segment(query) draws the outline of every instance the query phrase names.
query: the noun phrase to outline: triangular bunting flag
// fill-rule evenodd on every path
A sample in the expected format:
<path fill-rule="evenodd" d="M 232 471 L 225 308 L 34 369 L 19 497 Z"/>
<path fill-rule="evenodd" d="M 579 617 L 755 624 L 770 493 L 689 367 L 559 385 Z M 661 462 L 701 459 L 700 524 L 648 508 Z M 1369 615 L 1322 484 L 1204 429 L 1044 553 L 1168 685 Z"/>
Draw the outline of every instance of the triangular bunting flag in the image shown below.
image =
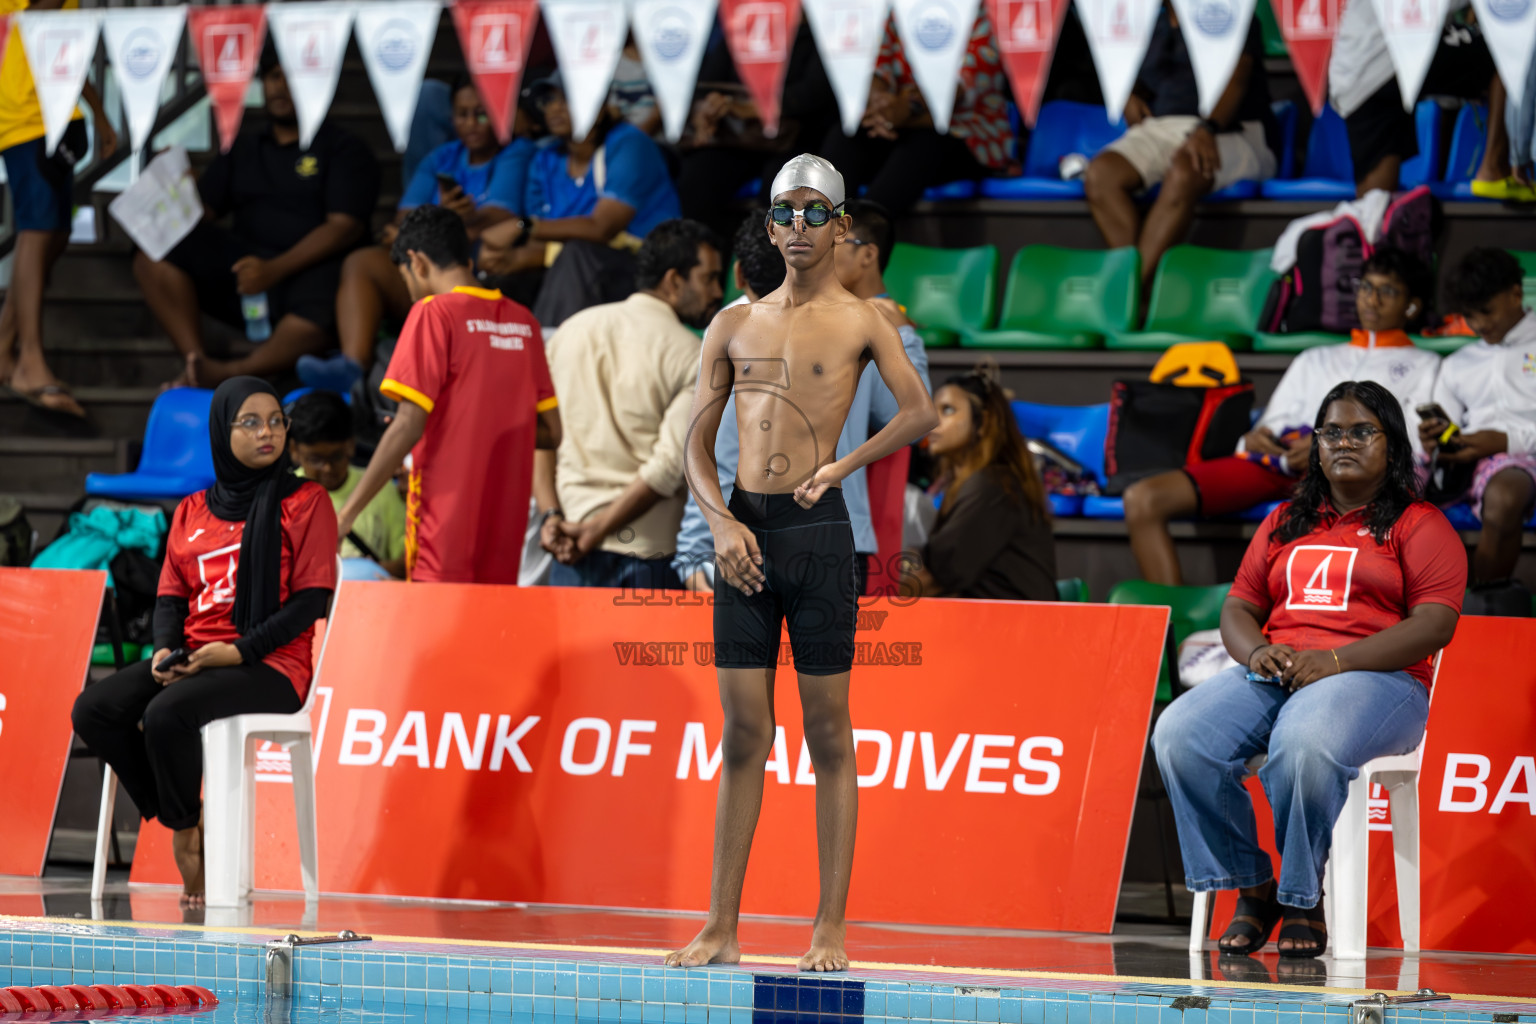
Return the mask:
<path fill-rule="evenodd" d="M 17 16 L 21 39 L 31 71 L 45 129 L 45 152 L 51 156 L 61 139 L 72 117 L 97 45 L 101 21 L 99 10 L 55 10 L 51 11 L 22 11 Z"/>
<path fill-rule="evenodd" d="M 214 111 L 222 152 L 227 152 L 237 136 L 243 115 L 246 92 L 259 60 L 265 33 L 265 8 L 259 5 L 197 6 L 188 7 L 188 31 L 202 70 L 206 90 Z"/>
<path fill-rule="evenodd" d="M 1033 128 L 1044 91 L 1056 42 L 1068 7 L 1068 0 L 987 0 L 986 8 L 991 19 L 1000 56 L 1011 83 L 1014 97 L 1026 125 Z"/>
<path fill-rule="evenodd" d="M 391 3 L 362 3 L 355 6 L 355 30 L 358 46 L 396 151 L 406 151 L 425 69 L 441 15 L 440 4 L 435 0 L 397 0 Z"/>
<path fill-rule="evenodd" d="M 268 6 L 269 29 L 287 79 L 297 118 L 301 150 L 308 148 L 325 117 L 334 96 L 355 10 L 353 4 L 319 1 L 302 3 L 276 3 Z"/>
<path fill-rule="evenodd" d="M 1315 116 L 1320 115 L 1327 98 L 1326 87 L 1327 68 L 1342 9 L 1342 0 L 1272 0 L 1272 5 L 1290 56 L 1293 69 Z"/>
<path fill-rule="evenodd" d="M 511 139 L 516 99 L 538 17 L 537 0 L 460 0 L 450 8 L 466 63 L 499 139 L 505 144 Z"/>
<path fill-rule="evenodd" d="M 1412 110 L 1442 35 L 1448 0 L 1371 0 L 1395 70 L 1405 110 Z"/>
<path fill-rule="evenodd" d="M 1118 121 L 1133 88 L 1159 13 L 1160 0 L 1076 0 L 1077 9 L 1082 20 L 1104 96 L 1107 116 L 1111 123 Z"/>
<path fill-rule="evenodd" d="M 186 7 L 108 8 L 103 10 L 103 33 L 109 61 L 119 86 L 133 153 L 141 152 L 149 140 L 159 108 L 164 80 L 178 51 L 186 16 Z"/>
<path fill-rule="evenodd" d="M 608 97 L 613 77 L 627 34 L 627 19 L 624 0 L 541 0 L 542 15 L 558 62 L 571 120 L 573 139 L 582 140 L 587 137 Z"/>
<path fill-rule="evenodd" d="M 1533 50 L 1536 46 L 1536 3 L 1531 0 L 1473 0 L 1473 7 L 1499 74 L 1508 92 L 1517 96 L 1523 94 Z"/>
<path fill-rule="evenodd" d="M 979 8 L 979 0 L 893 0 L 892 7 L 905 58 L 932 116 L 936 130 L 946 134 L 956 96 L 959 71 L 975 27 Z"/>
<path fill-rule="evenodd" d="M 765 135 L 770 138 L 776 137 L 779 125 L 782 89 L 790 55 L 799 26 L 801 11 L 800 0 L 721 0 L 720 11 L 726 40 L 740 77 L 756 104 Z"/>
<path fill-rule="evenodd" d="M 1208 117 L 1230 82 L 1244 46 L 1254 11 L 1255 0 L 1172 0 L 1191 61 L 1196 81 L 1199 111 L 1203 117 Z"/>
<path fill-rule="evenodd" d="M 631 29 L 662 116 L 666 137 L 674 143 L 681 138 L 691 109 L 699 69 L 712 27 L 718 0 L 631 0 L 630 15 Z"/>
<path fill-rule="evenodd" d="M 812 2 L 804 6 L 804 15 L 810 26 L 823 64 L 839 106 L 845 135 L 852 136 L 858 131 L 867 107 L 873 72 L 886 31 L 890 0 L 840 0 L 836 3 Z"/>

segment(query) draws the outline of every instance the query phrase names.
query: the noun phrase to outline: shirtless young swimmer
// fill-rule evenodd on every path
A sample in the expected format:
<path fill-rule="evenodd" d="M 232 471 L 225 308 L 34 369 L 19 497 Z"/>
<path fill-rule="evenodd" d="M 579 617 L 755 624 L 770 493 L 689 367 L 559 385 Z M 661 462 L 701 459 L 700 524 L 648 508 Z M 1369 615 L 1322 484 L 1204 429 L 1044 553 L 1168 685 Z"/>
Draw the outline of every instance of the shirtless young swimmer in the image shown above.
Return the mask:
<path fill-rule="evenodd" d="M 849 231 L 842 177 L 825 159 L 803 154 L 786 163 L 772 184 L 773 204 L 765 230 L 788 267 L 785 284 L 757 301 L 721 311 L 706 332 L 686 451 L 688 481 L 713 533 L 718 566 L 714 610 L 715 660 L 724 715 L 723 772 L 718 797 L 709 916 L 689 946 L 666 957 L 670 967 L 737 962 L 741 956 L 737 936 L 743 882 L 763 796 L 764 768 L 775 740 L 774 689 L 781 625 L 787 619 L 802 706 L 805 738 L 816 775 L 816 817 L 820 895 L 810 948 L 798 963 L 802 971 L 846 970 L 845 919 L 857 819 L 857 777 L 848 697 L 857 610 L 853 535 L 840 483 L 846 476 L 921 437 L 938 424 L 930 399 L 892 324 L 876 306 L 844 290 L 834 268 L 834 247 Z M 871 358 L 899 404 L 899 412 L 884 428 L 841 460 L 834 453 L 862 371 Z M 727 508 L 719 487 L 713 449 L 723 406 L 734 389 L 741 451 L 734 492 Z"/>

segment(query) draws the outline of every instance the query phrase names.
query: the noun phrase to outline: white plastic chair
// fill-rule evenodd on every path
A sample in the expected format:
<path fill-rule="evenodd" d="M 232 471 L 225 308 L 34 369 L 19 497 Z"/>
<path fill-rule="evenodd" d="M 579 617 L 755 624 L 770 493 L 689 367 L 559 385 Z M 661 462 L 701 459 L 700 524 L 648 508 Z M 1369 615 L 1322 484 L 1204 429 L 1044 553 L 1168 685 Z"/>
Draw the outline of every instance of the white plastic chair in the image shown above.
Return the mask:
<path fill-rule="evenodd" d="M 1408 754 L 1384 756 L 1366 763 L 1349 787 L 1345 805 L 1334 827 L 1324 883 L 1325 913 L 1329 928 L 1329 950 L 1336 961 L 1365 959 L 1368 910 L 1369 840 L 1369 791 L 1373 776 L 1389 793 L 1398 909 L 1404 954 L 1420 952 L 1420 858 L 1418 782 L 1425 740 L 1422 736 L 1418 747 Z M 1192 956 L 1202 955 L 1209 922 L 1212 892 L 1194 893 L 1189 951 Z M 1264 753 L 1246 761 L 1248 776 L 1253 776 L 1268 760 Z M 1441 656 L 1437 653 L 1432 666 L 1432 682 L 1437 677 Z"/>
<path fill-rule="evenodd" d="M 311 713 L 317 693 L 330 629 L 328 625 L 304 705 L 294 714 L 249 714 L 215 720 L 202 728 L 204 787 L 204 859 L 206 902 L 209 907 L 238 907 L 249 894 L 254 884 L 255 744 L 264 740 L 283 747 L 290 756 L 303 889 L 307 903 L 318 899 L 317 834 Z M 102 900 L 117 784 L 115 773 L 105 763 L 91 891 L 92 901 Z M 338 583 L 328 620 L 334 621 L 341 591 L 340 562 L 338 557 Z"/>

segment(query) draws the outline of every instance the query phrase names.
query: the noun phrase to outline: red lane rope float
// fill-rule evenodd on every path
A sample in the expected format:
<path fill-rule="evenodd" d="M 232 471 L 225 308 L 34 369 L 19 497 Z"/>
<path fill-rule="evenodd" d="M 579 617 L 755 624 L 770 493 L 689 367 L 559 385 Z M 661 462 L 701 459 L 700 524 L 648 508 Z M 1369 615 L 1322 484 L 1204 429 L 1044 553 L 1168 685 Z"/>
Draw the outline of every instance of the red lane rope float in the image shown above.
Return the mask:
<path fill-rule="evenodd" d="M 27 1022 L 42 1022 L 58 1020 L 80 1020 L 101 1015 L 105 1011 L 125 1014 L 150 1013 L 195 1013 L 210 1009 L 219 1003 L 215 994 L 206 988 L 194 985 L 70 985 L 12 986 L 0 988 L 0 1022 L 23 1020 Z"/>

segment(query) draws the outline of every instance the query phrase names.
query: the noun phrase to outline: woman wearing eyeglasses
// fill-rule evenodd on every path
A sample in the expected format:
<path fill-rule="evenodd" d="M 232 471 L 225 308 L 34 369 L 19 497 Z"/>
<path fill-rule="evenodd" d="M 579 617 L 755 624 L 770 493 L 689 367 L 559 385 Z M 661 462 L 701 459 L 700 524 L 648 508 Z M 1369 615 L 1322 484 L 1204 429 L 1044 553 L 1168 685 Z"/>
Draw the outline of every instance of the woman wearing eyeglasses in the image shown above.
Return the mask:
<path fill-rule="evenodd" d="M 1413 449 L 1396 396 L 1377 383 L 1366 381 L 1339 384 L 1328 393 L 1316 417 L 1307 474 L 1292 500 L 1268 515 L 1252 539 L 1221 613 L 1221 632 L 1227 651 L 1240 663 L 1176 699 L 1156 724 L 1153 746 L 1175 816 L 1190 890 L 1241 889 L 1237 910 L 1219 945 L 1223 953 L 1248 954 L 1264 947 L 1276 922 L 1281 922 L 1278 949 L 1283 957 L 1316 957 L 1328 943 L 1320 890 L 1333 829 L 1358 768 L 1376 757 L 1411 752 L 1421 740 L 1427 718 L 1433 657 L 1455 634 L 1467 578 L 1467 557 L 1459 537 L 1440 511 L 1421 498 L 1414 471 Z M 1252 807 L 1241 781 L 1247 759 L 1268 753 L 1259 775 L 1270 801 L 1282 867 L 1277 880 L 1269 857 L 1258 844 Z"/>
<path fill-rule="evenodd" d="M 336 584 L 337 521 L 329 496 L 320 485 L 295 478 L 287 453 L 287 422 L 273 388 L 255 377 L 234 377 L 219 385 L 211 402 L 210 433 L 216 483 L 183 499 L 173 516 L 153 619 L 154 655 L 84 689 L 71 714 L 76 733 L 114 769 L 145 820 L 155 818 L 174 831 L 174 855 L 184 883 L 183 905 L 201 905 L 204 894 L 200 794 L 202 767 L 201 726 L 216 719 L 250 713 L 293 713 L 301 708 L 311 680 L 314 626 L 325 613 Z"/>

